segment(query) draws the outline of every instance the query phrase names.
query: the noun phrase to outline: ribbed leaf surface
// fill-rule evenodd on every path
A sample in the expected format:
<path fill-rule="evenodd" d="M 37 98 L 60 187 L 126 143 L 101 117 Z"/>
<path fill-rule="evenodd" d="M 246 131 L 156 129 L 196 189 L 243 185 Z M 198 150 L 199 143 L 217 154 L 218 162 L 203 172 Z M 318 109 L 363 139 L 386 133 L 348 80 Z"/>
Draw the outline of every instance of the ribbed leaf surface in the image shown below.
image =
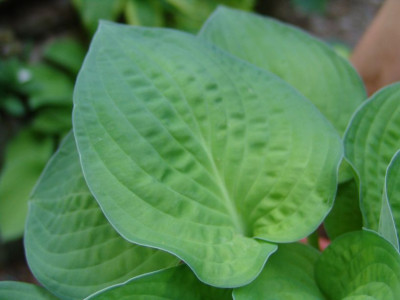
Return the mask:
<path fill-rule="evenodd" d="M 364 219 L 364 226 L 377 231 L 379 226 L 379 222 L 386 170 L 393 156 L 400 147 L 400 82 L 387 87 L 381 90 L 370 98 L 366 103 L 360 107 L 354 116 L 345 135 L 345 153 L 350 162 L 353 164 L 359 175 L 361 196 L 361 207 Z"/>
<path fill-rule="evenodd" d="M 353 300 L 357 299 L 391 300 L 400 299 L 400 255 L 390 243 L 375 233 L 368 231 L 358 231 L 343 235 L 334 241 L 322 254 L 317 262 L 315 271 L 317 283 L 329 299 L 340 299 Z"/>
<path fill-rule="evenodd" d="M 344 131 L 352 114 L 366 97 L 365 89 L 358 75 L 348 62 L 337 54 L 323 42 L 300 30 L 272 19 L 241 11 L 220 6 L 207 21 L 200 32 L 199 36 L 212 42 L 223 49 L 261 68 L 271 71 L 292 85 L 315 104 L 318 108 L 334 125 L 341 135 Z"/>
<path fill-rule="evenodd" d="M 199 281 L 189 268 L 184 265 L 140 276 L 127 282 L 105 290 L 92 296 L 85 300 L 155 300 L 175 300 L 180 299 L 201 300 L 205 299 L 210 300 L 228 300 L 232 299 L 232 289 L 219 289 L 205 284 Z"/>
<path fill-rule="evenodd" d="M 190 35 L 170 30 L 136 28 L 108 23 L 103 23 L 96 35 L 77 81 L 75 92 L 74 130 L 86 180 L 109 220 L 120 233 L 130 241 L 166 250 L 176 255 L 186 262 L 203 281 L 216 286 L 231 287 L 243 285 L 253 280 L 261 270 L 268 256 L 276 249 L 275 245 L 262 241 L 287 242 L 298 240 L 313 231 L 323 219 L 331 206 L 336 187 L 338 165 L 342 156 L 341 143 L 336 132 L 314 106 L 288 85 L 269 73 L 237 59 L 209 44 Z"/>
<path fill-rule="evenodd" d="M 47 166 L 31 198 L 25 240 L 27 258 L 31 269 L 38 280 L 51 291 L 63 299 L 81 299 L 99 290 L 114 284 L 123 282 L 135 276 L 177 264 L 178 260 L 170 254 L 129 243 L 119 236 L 106 219 L 97 203 L 90 193 L 83 178 L 73 136 L 69 134 L 58 151 Z"/>

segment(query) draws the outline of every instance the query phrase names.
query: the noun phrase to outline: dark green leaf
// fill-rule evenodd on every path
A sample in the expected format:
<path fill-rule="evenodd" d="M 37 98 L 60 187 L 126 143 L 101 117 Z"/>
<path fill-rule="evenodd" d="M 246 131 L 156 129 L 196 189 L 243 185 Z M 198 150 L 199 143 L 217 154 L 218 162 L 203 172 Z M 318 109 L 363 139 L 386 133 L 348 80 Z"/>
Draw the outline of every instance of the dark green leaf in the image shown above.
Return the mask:
<path fill-rule="evenodd" d="M 324 222 L 324 226 L 329 237 L 332 240 L 345 233 L 362 229 L 362 215 L 360 209 L 359 197 L 358 192 L 358 187 L 356 182 L 354 179 L 339 185 L 334 205 L 331 211 Z"/>
<path fill-rule="evenodd" d="M 4 165 L 0 179 L 0 236 L 3 241 L 7 241 L 21 237 L 23 233 L 25 224 L 25 220 L 28 208 L 28 198 L 45 165 L 51 154 L 53 145 L 51 139 L 45 138 L 45 139 L 37 137 L 31 130 L 24 130 L 17 135 L 7 146 Z"/>
<path fill-rule="evenodd" d="M 83 45 L 76 40 L 71 38 L 64 38 L 53 41 L 45 50 L 44 55 L 46 59 L 70 72 L 73 75 L 77 75 L 78 72 L 82 64 L 86 51 Z"/>

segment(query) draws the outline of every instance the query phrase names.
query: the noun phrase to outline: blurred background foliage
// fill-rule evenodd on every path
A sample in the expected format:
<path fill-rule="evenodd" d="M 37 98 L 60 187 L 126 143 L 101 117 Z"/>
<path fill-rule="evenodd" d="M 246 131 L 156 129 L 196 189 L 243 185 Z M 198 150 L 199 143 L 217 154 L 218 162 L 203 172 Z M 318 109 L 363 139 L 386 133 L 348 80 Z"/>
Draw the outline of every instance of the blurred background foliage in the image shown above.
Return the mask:
<path fill-rule="evenodd" d="M 96 30 L 99 18 L 133 25 L 175 28 L 195 33 L 213 10 L 220 4 L 275 17 L 302 27 L 329 41 L 346 56 L 375 13 L 382 1 L 378 0 L 354 0 L 351 5 L 345 0 L 166 0 L 46 0 L 40 1 L 18 0 L 0 0 L 0 280 L 13 279 L 29 281 L 33 278 L 25 278 L 27 270 L 24 266 L 22 244 L 25 217 L 27 212 L 27 200 L 46 163 L 57 148 L 59 141 L 71 128 L 72 95 L 75 80 L 87 50 L 91 37 Z M 14 263 L 21 263 L 23 270 L 21 275 Z M 6 270 L 10 264 L 14 271 Z"/>

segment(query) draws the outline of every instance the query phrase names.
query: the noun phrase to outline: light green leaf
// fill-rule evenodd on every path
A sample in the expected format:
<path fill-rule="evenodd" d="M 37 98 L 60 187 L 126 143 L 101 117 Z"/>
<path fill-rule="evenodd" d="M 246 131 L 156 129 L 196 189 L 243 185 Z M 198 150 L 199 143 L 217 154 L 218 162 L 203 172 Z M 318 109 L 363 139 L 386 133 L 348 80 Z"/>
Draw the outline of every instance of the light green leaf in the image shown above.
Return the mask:
<path fill-rule="evenodd" d="M 86 51 L 83 45 L 76 40 L 72 38 L 63 38 L 54 41 L 45 49 L 44 56 L 46 59 L 70 72 L 73 75 L 77 75 L 78 72 L 82 64 Z"/>
<path fill-rule="evenodd" d="M 252 300 L 256 299 L 271 300 L 317 300 L 324 299 L 314 279 L 314 265 L 319 256 L 319 252 L 312 247 L 298 243 L 293 244 L 285 244 L 279 245 L 278 251 L 272 255 L 267 264 L 259 276 L 253 282 L 246 286 L 233 290 L 235 300 Z"/>
<path fill-rule="evenodd" d="M 400 149 L 393 157 L 387 169 L 384 186 L 384 190 L 382 198 L 382 204 L 380 217 L 379 224 L 379 228 L 378 232 L 394 245 L 394 246 L 399 252 L 399 246 L 400 218 Z"/>
<path fill-rule="evenodd" d="M 17 300 L 21 299 L 26 300 L 57 300 L 57 298 L 51 294 L 41 287 L 31 284 L 21 282 L 5 281 L 0 281 L 0 300 Z"/>
<path fill-rule="evenodd" d="M 100 20 L 116 20 L 118 16 L 124 8 L 125 1 L 121 0 L 72 0 L 75 7 L 80 15 L 82 22 L 85 27 L 90 35 L 94 34 L 98 26 Z"/>
<path fill-rule="evenodd" d="M 359 176 L 360 184 L 361 209 L 363 213 L 363 221 L 365 227 L 378 231 L 386 169 L 394 154 L 400 147 L 400 82 L 387 87 L 381 90 L 374 95 L 357 110 L 346 132 L 344 140 L 346 156 L 357 171 Z"/>
<path fill-rule="evenodd" d="M 400 295 L 400 255 L 389 242 L 373 232 L 367 231 L 358 231 L 343 235 L 331 243 L 331 244 L 322 254 L 316 264 L 315 272 L 317 283 L 321 289 L 329 299 L 340 299 L 353 300 L 357 299 L 394 300 L 399 299 Z"/>
<path fill-rule="evenodd" d="M 30 80 L 25 84 L 25 88 L 28 92 L 29 96 L 29 105 L 34 109 L 49 105 L 71 105 L 73 89 L 73 82 L 68 75 L 52 67 L 45 64 L 39 64 L 29 67 L 29 69 L 31 76 Z"/>
<path fill-rule="evenodd" d="M 345 233 L 362 229 L 362 215 L 360 209 L 359 197 L 358 192 L 358 187 L 356 182 L 353 178 L 353 180 L 342 183 L 339 185 L 334 205 L 324 222 L 324 226 L 329 237 L 332 240 Z"/>
<path fill-rule="evenodd" d="M 276 246 L 264 241 L 291 242 L 304 237 L 316 229 L 331 207 L 337 184 L 337 169 L 342 156 L 342 144 L 336 132 L 314 106 L 289 86 L 269 73 L 232 57 L 215 47 L 193 36 L 172 30 L 138 28 L 103 22 L 95 37 L 77 81 L 74 98 L 75 102 L 73 124 L 85 177 L 91 190 L 111 223 L 124 237 L 133 242 L 166 250 L 178 256 L 190 266 L 202 281 L 215 286 L 232 287 L 247 284 L 255 278 Z"/>
<path fill-rule="evenodd" d="M 352 114 L 366 97 L 366 93 L 362 81 L 356 72 L 347 61 L 338 55 L 327 45 L 302 31 L 269 18 L 263 17 L 253 14 L 220 6 L 206 22 L 199 34 L 200 38 L 208 40 L 225 50 L 238 57 L 274 73 L 292 85 L 315 104 L 318 108 L 336 128 L 341 135 L 344 131 Z"/>
<path fill-rule="evenodd" d="M 49 290 L 63 299 L 81 299 L 95 292 L 114 284 L 123 282 L 134 276 L 178 264 L 179 260 L 167 253 L 129 243 L 119 236 L 107 221 L 97 203 L 92 196 L 87 187 L 82 174 L 78 155 L 72 134 L 68 134 L 57 153 L 53 157 L 47 166 L 29 202 L 29 211 L 25 241 L 26 254 L 30 268 L 38 280 Z"/>
<path fill-rule="evenodd" d="M 53 145 L 51 139 L 38 137 L 30 130 L 23 130 L 7 145 L 5 157 L 5 161 L 0 178 L 0 239 L 4 241 L 8 241 L 22 237 L 24 229 L 26 216 L 28 208 L 28 198 L 45 165 L 51 154 Z"/>
<path fill-rule="evenodd" d="M 210 300 L 227 300 L 232 299 L 232 289 L 220 289 L 204 284 L 197 279 L 188 267 L 184 265 L 175 267 L 137 277 L 127 282 L 104 290 L 86 299 L 87 300 L 117 300 L 121 299 L 128 300 L 175 300 L 180 299 L 201 300 L 205 299 Z"/>
<path fill-rule="evenodd" d="M 141 0 L 127 0 L 126 3 L 125 13 L 125 17 L 128 23 L 132 25 L 153 26 L 161 27 L 164 26 L 164 12 L 162 2 L 159 0 L 149 0 L 145 1 Z"/>

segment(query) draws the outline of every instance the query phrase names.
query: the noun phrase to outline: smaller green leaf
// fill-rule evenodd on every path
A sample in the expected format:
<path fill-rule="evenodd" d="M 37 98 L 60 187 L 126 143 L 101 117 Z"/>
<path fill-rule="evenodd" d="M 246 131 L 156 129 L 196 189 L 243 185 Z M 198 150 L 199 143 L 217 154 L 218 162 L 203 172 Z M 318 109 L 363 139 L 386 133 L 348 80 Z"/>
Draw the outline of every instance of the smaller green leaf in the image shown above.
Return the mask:
<path fill-rule="evenodd" d="M 19 98 L 15 96 L 9 96 L 11 95 L 4 97 L 0 100 L 2 101 L 1 105 L 5 110 L 5 111 L 11 115 L 20 117 L 21 116 L 25 113 L 25 108 L 23 104 Z M 0 97 L 2 96 L 1 94 Z"/>
<path fill-rule="evenodd" d="M 5 162 L 0 179 L 0 235 L 3 241 L 9 241 L 21 237 L 24 230 L 25 220 L 28 208 L 28 198 L 46 163 L 52 152 L 52 140 L 48 138 L 43 139 L 38 137 L 30 130 L 24 130 L 17 135 L 7 146 L 5 157 Z"/>
<path fill-rule="evenodd" d="M 45 50 L 44 54 L 44 58 L 61 67 L 69 71 L 73 75 L 77 75 L 82 64 L 86 51 L 82 44 L 76 40 L 72 38 L 65 38 L 56 40 L 49 45 Z"/>
<path fill-rule="evenodd" d="M 235 289 L 233 293 L 235 300 L 250 300 L 254 299 L 273 300 L 298 300 L 302 299 L 307 300 L 325 299 L 319 290 L 314 278 L 314 265 L 319 256 L 319 252 L 310 246 L 298 243 L 292 244 L 280 244 L 277 252 L 273 254 L 261 273 L 253 282 L 246 286 Z"/>
<path fill-rule="evenodd" d="M 399 238 L 400 226 L 400 151 L 398 151 L 393 157 L 387 169 L 383 194 L 382 199 L 382 205 L 380 218 L 379 225 L 379 233 L 389 241 L 393 244 L 396 249 L 399 250 Z"/>
<path fill-rule="evenodd" d="M 172 300 L 182 299 L 199 300 L 205 299 L 210 300 L 225 300 L 232 299 L 232 289 L 220 289 L 205 284 L 199 281 L 189 268 L 184 264 L 179 266 L 151 273 L 134 278 L 125 283 L 108 288 L 87 298 L 86 300 L 117 300 L 121 299 L 128 300 L 159 300 L 157 299 Z"/>
<path fill-rule="evenodd" d="M 400 298 L 400 255 L 389 242 L 375 233 L 370 231 L 358 231 L 343 235 L 332 242 L 330 246 L 323 252 L 316 264 L 315 271 L 316 279 L 320 288 L 329 299 L 353 299 L 395 300 Z"/>
<path fill-rule="evenodd" d="M 39 110 L 38 111 L 31 125 L 33 130 L 41 133 L 48 134 L 62 134 L 67 132 L 71 129 L 72 125 L 72 106 L 56 106 L 54 107 L 45 107 Z"/>
<path fill-rule="evenodd" d="M 74 5 L 78 11 L 81 17 L 82 22 L 85 27 L 90 35 L 94 34 L 98 26 L 99 20 L 103 19 L 106 20 L 116 20 L 116 19 L 123 9 L 124 1 L 120 0 L 104 0 L 100 1 L 96 0 L 73 0 Z"/>
<path fill-rule="evenodd" d="M 48 292 L 43 288 L 36 285 L 21 282 L 7 281 L 0 281 L 0 300 L 15 300 L 19 299 L 28 300 L 56 300 L 57 298 L 53 295 Z"/>
<path fill-rule="evenodd" d="M 324 226 L 329 237 L 332 240 L 345 233 L 362 229 L 362 216 L 359 203 L 358 187 L 356 182 L 354 179 L 339 185 L 334 205 L 324 222 Z"/>
<path fill-rule="evenodd" d="M 145 1 L 141 0 L 126 0 L 125 17 L 128 24 L 134 25 L 149 26 L 153 26 L 162 27 L 164 24 L 164 19 L 162 2 L 158 0 L 149 0 Z"/>
<path fill-rule="evenodd" d="M 31 79 L 26 83 L 25 88 L 29 96 L 29 103 L 32 109 L 36 109 L 43 106 L 50 105 L 71 105 L 72 101 L 73 86 L 73 82 L 68 75 L 52 67 L 45 64 L 38 64 L 30 67 Z"/>

